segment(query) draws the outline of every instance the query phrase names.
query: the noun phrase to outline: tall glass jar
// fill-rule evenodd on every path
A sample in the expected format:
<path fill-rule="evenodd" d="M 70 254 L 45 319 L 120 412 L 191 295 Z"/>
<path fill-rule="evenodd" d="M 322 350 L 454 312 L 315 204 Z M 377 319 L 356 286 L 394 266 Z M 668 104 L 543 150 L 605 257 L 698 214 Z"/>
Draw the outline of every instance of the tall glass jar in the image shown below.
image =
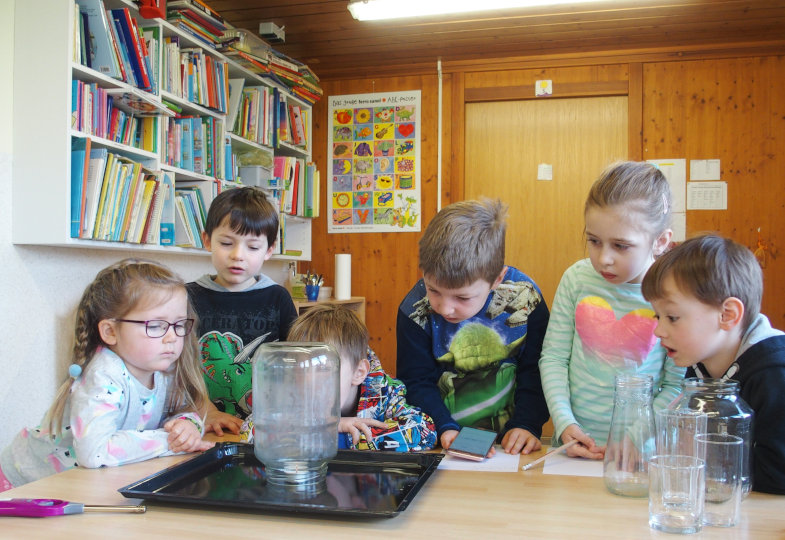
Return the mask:
<path fill-rule="evenodd" d="M 690 409 L 706 413 L 708 417 L 707 424 L 707 433 L 725 433 L 737 436 L 743 439 L 742 460 L 742 491 L 745 497 L 751 489 L 751 446 L 754 415 L 753 409 L 739 396 L 740 386 L 738 381 L 727 379 L 702 379 L 694 377 L 682 380 L 682 392 L 670 406 L 675 409 Z"/>
<path fill-rule="evenodd" d="M 607 489 L 614 494 L 631 497 L 645 497 L 648 493 L 648 461 L 654 455 L 655 445 L 655 434 L 652 404 L 653 380 L 652 376 L 639 374 L 616 374 L 615 381 L 614 403 L 604 462 L 604 478 Z"/>
<path fill-rule="evenodd" d="M 340 378 L 339 355 L 333 347 L 322 343 L 273 342 L 260 345 L 253 354 L 253 390 L 254 450 L 256 457 L 264 464 L 268 481 L 278 485 L 300 486 L 322 482 L 325 478 L 328 461 L 337 454 L 338 425 L 340 418 Z"/>

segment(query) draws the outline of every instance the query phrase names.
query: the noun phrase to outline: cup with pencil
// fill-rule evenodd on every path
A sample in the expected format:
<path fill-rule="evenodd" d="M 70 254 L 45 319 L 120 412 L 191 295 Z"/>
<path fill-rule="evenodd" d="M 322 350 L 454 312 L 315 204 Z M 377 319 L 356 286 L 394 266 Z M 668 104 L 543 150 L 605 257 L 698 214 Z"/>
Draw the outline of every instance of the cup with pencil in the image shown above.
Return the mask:
<path fill-rule="evenodd" d="M 307 299 L 313 302 L 317 301 L 321 285 L 323 285 L 323 275 L 312 274 L 309 269 L 305 275 L 304 279 Z"/>

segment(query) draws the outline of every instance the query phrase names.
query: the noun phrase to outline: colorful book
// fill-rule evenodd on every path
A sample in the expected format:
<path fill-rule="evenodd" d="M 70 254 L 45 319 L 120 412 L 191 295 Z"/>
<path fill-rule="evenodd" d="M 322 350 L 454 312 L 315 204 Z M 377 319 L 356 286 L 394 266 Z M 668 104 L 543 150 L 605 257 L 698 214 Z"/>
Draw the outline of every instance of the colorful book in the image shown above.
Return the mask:
<path fill-rule="evenodd" d="M 112 41 L 112 34 L 110 30 L 104 5 L 102 0 L 78 0 L 80 11 L 86 14 L 87 18 L 86 30 L 89 29 L 92 68 L 107 76 L 121 80 L 123 77 L 118 64 L 118 60 L 115 55 L 115 47 Z"/>
<path fill-rule="evenodd" d="M 104 148 L 96 148 L 91 150 L 88 171 L 87 186 L 85 200 L 85 207 L 84 211 L 85 217 L 80 236 L 82 238 L 91 238 L 93 229 L 95 222 L 98 200 L 100 196 L 102 181 L 106 166 L 108 151 Z"/>
<path fill-rule="evenodd" d="M 194 143 L 193 136 L 193 123 L 191 117 L 188 117 L 180 119 L 181 135 L 181 153 L 179 157 L 179 167 L 190 171 L 194 171 L 193 150 Z"/>
<path fill-rule="evenodd" d="M 101 188 L 98 196 L 94 224 L 90 233 L 91 239 L 98 239 L 100 234 L 101 223 L 104 218 L 107 197 L 110 190 L 111 180 L 116 163 L 116 154 L 109 153 L 108 155 L 103 177 L 101 181 Z"/>
<path fill-rule="evenodd" d="M 175 230 L 174 177 L 169 171 L 163 171 L 161 175 L 160 186 L 159 188 L 161 201 L 157 210 L 158 214 L 156 217 L 159 232 L 157 236 L 160 240 L 160 245 L 175 245 Z"/>
<path fill-rule="evenodd" d="M 70 234 L 72 238 L 79 238 L 84 222 L 84 215 L 86 188 L 89 165 L 90 148 L 91 144 L 90 138 L 73 137 L 71 143 L 71 225 Z"/>
<path fill-rule="evenodd" d="M 136 82 L 135 86 L 145 90 L 150 90 L 152 87 L 144 61 L 138 33 L 134 28 L 128 8 L 109 10 L 113 18 L 120 42 L 124 45 L 126 57 L 128 58 Z"/>

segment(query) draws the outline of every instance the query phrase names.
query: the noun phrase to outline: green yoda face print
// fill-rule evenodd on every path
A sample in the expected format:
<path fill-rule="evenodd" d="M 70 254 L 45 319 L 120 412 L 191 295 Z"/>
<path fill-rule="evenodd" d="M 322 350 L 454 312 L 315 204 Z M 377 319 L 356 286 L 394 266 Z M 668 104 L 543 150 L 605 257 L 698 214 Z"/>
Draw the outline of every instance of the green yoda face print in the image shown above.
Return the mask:
<path fill-rule="evenodd" d="M 205 334 L 199 340 L 202 362 L 202 368 L 210 400 L 214 403 L 219 410 L 236 416 L 245 417 L 252 412 L 252 365 L 250 361 L 251 344 L 244 349 L 242 339 L 238 336 L 230 332 L 223 334 L 213 331 Z M 256 339 L 253 343 L 261 342 L 269 333 Z"/>
<path fill-rule="evenodd" d="M 437 361 L 453 365 L 455 372 L 445 370 L 438 383 L 444 401 L 456 421 L 465 426 L 482 427 L 496 431 L 500 431 L 512 413 L 516 371 L 516 363 L 501 361 L 510 357 L 525 340 L 525 335 L 506 346 L 500 335 L 492 328 L 479 323 L 470 323 L 459 329 L 453 338 L 448 352 Z"/>

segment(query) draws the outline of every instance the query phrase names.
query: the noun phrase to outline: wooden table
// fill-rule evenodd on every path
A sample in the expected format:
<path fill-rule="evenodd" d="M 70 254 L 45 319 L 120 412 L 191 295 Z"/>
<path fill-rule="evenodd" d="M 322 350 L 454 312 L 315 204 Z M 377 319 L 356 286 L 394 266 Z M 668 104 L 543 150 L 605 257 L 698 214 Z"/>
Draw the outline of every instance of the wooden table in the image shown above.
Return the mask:
<path fill-rule="evenodd" d="M 600 539 L 678 538 L 673 535 L 651 530 L 647 523 L 647 499 L 629 499 L 609 494 L 601 478 L 543 475 L 541 465 L 530 471 L 511 473 L 485 473 L 437 470 L 405 511 L 392 519 L 364 520 L 328 519 L 291 514 L 277 515 L 149 504 L 147 514 L 85 514 L 47 518 L 0 517 L 0 538 L 90 539 L 95 538 L 235 538 L 356 539 L 381 537 L 399 540 L 458 538 L 484 539 L 489 538 Z M 121 467 L 94 469 L 73 469 L 3 493 L 0 497 L 58 498 L 90 504 L 138 504 L 137 500 L 123 498 L 117 489 L 190 457 L 177 456 L 157 459 Z M 729 529 L 709 528 L 684 538 L 785 539 L 785 497 L 752 493 L 742 504 L 742 515 L 739 525 Z M 521 465 L 539 457 L 543 451 L 519 458 Z"/>

